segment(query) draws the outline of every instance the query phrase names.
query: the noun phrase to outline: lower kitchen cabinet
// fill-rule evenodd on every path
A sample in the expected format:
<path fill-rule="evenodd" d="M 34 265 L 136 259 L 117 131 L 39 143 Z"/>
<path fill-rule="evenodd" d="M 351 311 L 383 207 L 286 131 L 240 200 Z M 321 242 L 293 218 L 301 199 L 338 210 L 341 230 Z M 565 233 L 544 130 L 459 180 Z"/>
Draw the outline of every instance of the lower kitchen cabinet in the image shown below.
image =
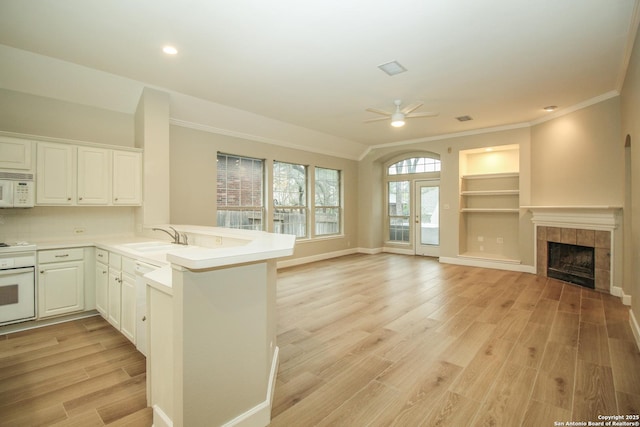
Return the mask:
<path fill-rule="evenodd" d="M 38 251 L 38 269 L 39 273 L 38 280 L 38 317 L 42 318 L 76 312 L 84 310 L 84 253 L 82 248 Z"/>
<path fill-rule="evenodd" d="M 108 302 L 107 319 L 116 329 L 121 330 L 121 281 L 122 283 L 121 274 L 121 262 L 122 258 L 119 254 L 109 253 L 109 266 L 108 289 Z"/>
<path fill-rule="evenodd" d="M 106 320 L 108 311 L 108 299 L 109 269 L 106 263 L 101 261 L 104 259 L 104 261 L 108 262 L 108 252 L 98 249 L 96 252 L 95 279 L 95 288 L 96 309 Z"/>
<path fill-rule="evenodd" d="M 135 261 L 131 259 L 122 257 L 121 290 L 121 333 L 135 344 L 136 340 L 136 288 L 135 265 Z"/>

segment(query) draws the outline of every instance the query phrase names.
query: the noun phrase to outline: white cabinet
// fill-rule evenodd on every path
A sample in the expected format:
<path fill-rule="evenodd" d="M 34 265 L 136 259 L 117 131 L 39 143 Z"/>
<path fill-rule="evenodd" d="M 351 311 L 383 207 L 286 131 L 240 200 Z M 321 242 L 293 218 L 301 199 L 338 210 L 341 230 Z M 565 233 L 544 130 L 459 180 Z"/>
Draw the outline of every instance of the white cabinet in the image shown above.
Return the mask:
<path fill-rule="evenodd" d="M 36 204 L 53 205 L 71 205 L 75 203 L 76 194 L 75 189 L 76 177 L 75 146 L 65 144 L 49 143 L 37 143 Z"/>
<path fill-rule="evenodd" d="M 120 325 L 121 318 L 121 262 L 122 256 L 110 252 L 109 259 L 108 295 L 108 302 L 107 319 L 116 329 L 121 330 L 121 323 Z"/>
<path fill-rule="evenodd" d="M 113 196 L 112 203 L 115 205 L 140 205 L 142 201 L 142 153 L 136 152 L 113 150 Z"/>
<path fill-rule="evenodd" d="M 70 144 L 37 142 L 36 201 L 37 205 L 140 205 L 142 201 L 142 154 L 138 151 L 119 150 L 90 146 L 79 146 Z"/>
<path fill-rule="evenodd" d="M 32 141 L 24 140 L 10 137 L 0 136 L 0 169 L 13 169 L 25 171 L 30 171 L 32 168 Z"/>
<path fill-rule="evenodd" d="M 136 289 L 135 266 L 135 261 L 131 259 L 123 257 L 122 260 L 121 287 L 121 330 L 122 334 L 135 344 L 136 342 Z"/>
<path fill-rule="evenodd" d="M 110 202 L 111 187 L 111 150 L 100 148 L 82 146 L 77 148 L 77 203 L 80 205 L 106 205 Z"/>
<path fill-rule="evenodd" d="M 39 318 L 76 312 L 84 309 L 84 254 L 81 248 L 38 251 L 38 295 L 39 299 L 38 306 L 39 310 L 38 314 Z"/>
<path fill-rule="evenodd" d="M 108 287 L 109 283 L 108 252 L 101 249 L 96 249 L 95 280 L 95 285 L 96 289 L 95 293 L 96 297 L 96 308 L 103 318 L 107 319 L 108 307 Z"/>

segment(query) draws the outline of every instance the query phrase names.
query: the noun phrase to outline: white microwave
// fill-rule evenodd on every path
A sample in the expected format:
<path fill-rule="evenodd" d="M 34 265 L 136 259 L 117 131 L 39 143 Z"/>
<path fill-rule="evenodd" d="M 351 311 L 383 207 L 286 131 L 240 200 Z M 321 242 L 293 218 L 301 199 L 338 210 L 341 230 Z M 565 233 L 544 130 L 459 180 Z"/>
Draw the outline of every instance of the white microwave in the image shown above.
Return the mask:
<path fill-rule="evenodd" d="M 21 173 L 14 173 L 0 172 L 0 208 L 28 208 L 34 206 L 34 198 L 35 188 L 33 178 L 33 174 Z"/>

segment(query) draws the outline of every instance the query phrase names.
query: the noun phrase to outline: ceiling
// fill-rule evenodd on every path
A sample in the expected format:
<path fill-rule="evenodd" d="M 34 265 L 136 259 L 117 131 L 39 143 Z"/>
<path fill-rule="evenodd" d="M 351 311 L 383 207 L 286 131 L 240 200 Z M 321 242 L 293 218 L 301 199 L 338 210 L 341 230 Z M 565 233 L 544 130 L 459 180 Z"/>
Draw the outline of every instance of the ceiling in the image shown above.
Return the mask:
<path fill-rule="evenodd" d="M 297 0 L 188 0 L 184 1 L 154 0 L 1 0 L 0 5 L 0 44 L 94 69 L 131 80 L 307 128 L 367 146 L 534 121 L 548 114 L 541 109 L 550 104 L 566 109 L 621 88 L 638 21 L 638 0 L 549 0 L 525 1 L 503 0 L 398 0 L 394 1 L 328 0 L 309 2 Z M 365 111 L 367 106 L 390 111 L 396 98 L 408 103 L 425 102 L 419 111 L 439 111 L 438 117 L 408 120 L 404 128 L 392 128 L 388 122 L 362 123 L 376 114 Z M 395 59 L 409 71 L 390 77 L 376 66 Z M 134 112 L 136 103 L 126 98 L 116 109 Z M 180 53 L 167 57 L 160 48 L 172 43 Z M 458 122 L 456 116 L 471 115 L 472 121 Z M 119 93 L 114 86 L 110 96 Z"/>

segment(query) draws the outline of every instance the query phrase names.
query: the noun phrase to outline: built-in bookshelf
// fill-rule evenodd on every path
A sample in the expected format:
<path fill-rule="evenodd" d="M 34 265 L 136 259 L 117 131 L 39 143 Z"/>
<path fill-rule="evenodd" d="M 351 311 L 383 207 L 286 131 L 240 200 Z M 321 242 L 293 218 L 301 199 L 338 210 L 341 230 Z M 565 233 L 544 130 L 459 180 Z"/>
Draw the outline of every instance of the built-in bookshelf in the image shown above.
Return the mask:
<path fill-rule="evenodd" d="M 460 233 L 459 256 L 471 258 L 512 263 L 519 263 L 519 208 L 520 202 L 519 193 L 518 150 L 516 145 L 489 151 L 468 150 L 469 152 L 461 151 L 460 202 Z M 496 156 L 501 156 L 502 161 L 495 161 Z"/>

